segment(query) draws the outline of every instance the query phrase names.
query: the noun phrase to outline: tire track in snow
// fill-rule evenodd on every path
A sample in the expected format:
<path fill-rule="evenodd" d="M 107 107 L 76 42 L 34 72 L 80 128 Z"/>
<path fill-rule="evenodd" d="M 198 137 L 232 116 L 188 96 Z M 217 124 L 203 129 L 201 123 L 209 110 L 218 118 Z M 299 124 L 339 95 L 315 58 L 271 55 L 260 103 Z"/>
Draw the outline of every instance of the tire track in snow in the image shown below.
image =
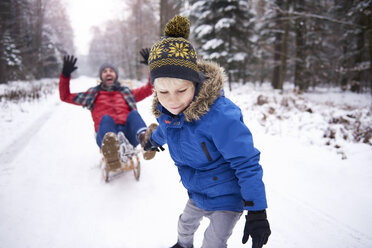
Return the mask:
<path fill-rule="evenodd" d="M 20 134 L 1 151 L 0 152 L 0 160 L 2 165 L 5 165 L 11 163 L 17 156 L 26 146 L 34 135 L 41 129 L 46 122 L 51 116 L 53 111 L 53 109 L 49 109 L 51 110 L 45 112 Z M 1 169 L 2 172 L 6 173 L 11 169 L 7 167 L 6 167 Z M 58 105 L 59 103 L 55 104 Z"/>
<path fill-rule="evenodd" d="M 334 247 L 335 244 L 339 245 L 343 242 L 344 247 L 368 247 L 372 241 L 372 237 L 366 233 L 357 229 L 334 217 L 331 213 L 327 212 L 307 201 L 287 192 L 286 194 L 272 189 L 275 196 L 287 202 L 286 207 L 290 206 L 291 210 L 287 209 L 280 210 L 280 212 L 287 212 L 293 211 L 301 214 L 304 218 L 300 220 L 295 218 L 288 217 L 288 222 L 295 226 L 296 230 L 301 230 L 305 233 L 307 232 L 314 236 L 315 232 L 318 239 L 325 236 L 329 237 L 329 247 Z M 310 225 L 301 225 L 301 221 L 307 221 L 313 223 L 313 230 L 308 229 Z M 317 244 L 315 239 L 310 247 L 323 247 L 324 243 L 321 242 Z M 301 242 L 307 238 L 306 235 L 299 238 L 301 239 L 294 241 L 304 246 Z M 333 232 L 328 231 L 333 229 Z M 322 230 L 327 232 L 325 234 Z M 333 228 L 329 228 L 330 225 Z"/>

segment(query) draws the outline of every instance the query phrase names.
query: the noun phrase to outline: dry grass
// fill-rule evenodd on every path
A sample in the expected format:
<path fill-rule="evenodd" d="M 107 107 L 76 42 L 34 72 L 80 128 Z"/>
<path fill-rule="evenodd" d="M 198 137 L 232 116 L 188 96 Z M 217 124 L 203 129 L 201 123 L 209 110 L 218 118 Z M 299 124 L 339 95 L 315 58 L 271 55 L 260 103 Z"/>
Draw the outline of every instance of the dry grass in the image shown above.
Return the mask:
<path fill-rule="evenodd" d="M 48 95 L 52 93 L 57 89 L 58 83 L 53 80 L 49 81 L 25 82 L 18 82 L 8 85 L 2 85 L 2 89 L 0 92 L 0 102 L 5 103 L 9 102 L 14 103 L 37 100 Z"/>

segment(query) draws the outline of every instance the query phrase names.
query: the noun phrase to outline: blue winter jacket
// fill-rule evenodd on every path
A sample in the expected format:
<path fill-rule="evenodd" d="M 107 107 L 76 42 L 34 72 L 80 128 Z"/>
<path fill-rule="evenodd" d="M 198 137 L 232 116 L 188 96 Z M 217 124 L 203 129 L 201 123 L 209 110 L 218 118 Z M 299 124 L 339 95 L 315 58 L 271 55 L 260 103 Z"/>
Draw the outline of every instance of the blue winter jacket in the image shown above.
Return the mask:
<path fill-rule="evenodd" d="M 199 62 L 199 69 L 206 75 L 206 80 L 199 90 L 196 97 L 187 109 L 177 116 L 170 114 L 166 109 L 162 107 L 155 94 L 153 105 L 153 111 L 159 123 L 159 127 L 153 132 L 151 139 L 160 145 L 168 144 L 169 152 L 177 167 L 183 184 L 187 190 L 190 197 L 199 208 L 211 211 L 220 210 L 240 211 L 246 210 L 263 210 L 267 207 L 264 184 L 262 180 L 263 171 L 259 163 L 260 153 L 254 146 L 251 133 L 243 121 L 241 109 L 223 95 L 223 70 L 212 62 Z"/>

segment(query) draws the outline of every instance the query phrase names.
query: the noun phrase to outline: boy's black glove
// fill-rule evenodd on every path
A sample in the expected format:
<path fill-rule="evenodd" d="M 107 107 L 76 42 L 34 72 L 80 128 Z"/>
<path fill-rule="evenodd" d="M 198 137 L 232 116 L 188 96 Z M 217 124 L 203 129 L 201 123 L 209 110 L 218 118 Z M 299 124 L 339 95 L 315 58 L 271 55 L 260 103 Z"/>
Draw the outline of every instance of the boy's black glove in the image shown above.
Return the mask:
<path fill-rule="evenodd" d="M 242 242 L 244 244 L 248 241 L 249 237 L 250 235 L 252 239 L 252 248 L 262 248 L 263 245 L 266 244 L 271 233 L 269 223 L 267 219 L 266 212 L 265 210 L 261 211 L 248 211 L 248 213 L 246 216 L 246 220 Z"/>
<path fill-rule="evenodd" d="M 144 59 L 139 62 L 146 65 L 148 65 L 148 61 L 150 53 L 150 49 L 148 48 L 144 48 L 140 50 L 140 53 L 143 58 Z"/>
<path fill-rule="evenodd" d="M 78 59 L 73 57 L 75 56 L 64 56 L 63 59 L 63 66 L 62 73 L 65 77 L 69 77 L 73 71 L 77 69 L 77 67 L 75 65 L 77 60 Z"/>

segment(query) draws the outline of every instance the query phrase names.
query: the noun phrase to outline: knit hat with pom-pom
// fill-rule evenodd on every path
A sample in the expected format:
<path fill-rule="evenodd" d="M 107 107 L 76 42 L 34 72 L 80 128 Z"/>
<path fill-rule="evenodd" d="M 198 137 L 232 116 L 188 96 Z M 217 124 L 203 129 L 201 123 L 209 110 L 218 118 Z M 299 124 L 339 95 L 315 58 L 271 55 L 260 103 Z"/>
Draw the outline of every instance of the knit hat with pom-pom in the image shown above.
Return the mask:
<path fill-rule="evenodd" d="M 197 55 L 191 43 L 186 39 L 189 37 L 190 29 L 190 21 L 185 17 L 177 15 L 168 22 L 165 27 L 164 36 L 152 46 L 149 59 L 149 63 L 151 82 L 153 84 L 155 79 L 161 77 L 167 77 L 185 79 L 197 83 L 201 83 L 202 79 L 197 66 Z"/>

